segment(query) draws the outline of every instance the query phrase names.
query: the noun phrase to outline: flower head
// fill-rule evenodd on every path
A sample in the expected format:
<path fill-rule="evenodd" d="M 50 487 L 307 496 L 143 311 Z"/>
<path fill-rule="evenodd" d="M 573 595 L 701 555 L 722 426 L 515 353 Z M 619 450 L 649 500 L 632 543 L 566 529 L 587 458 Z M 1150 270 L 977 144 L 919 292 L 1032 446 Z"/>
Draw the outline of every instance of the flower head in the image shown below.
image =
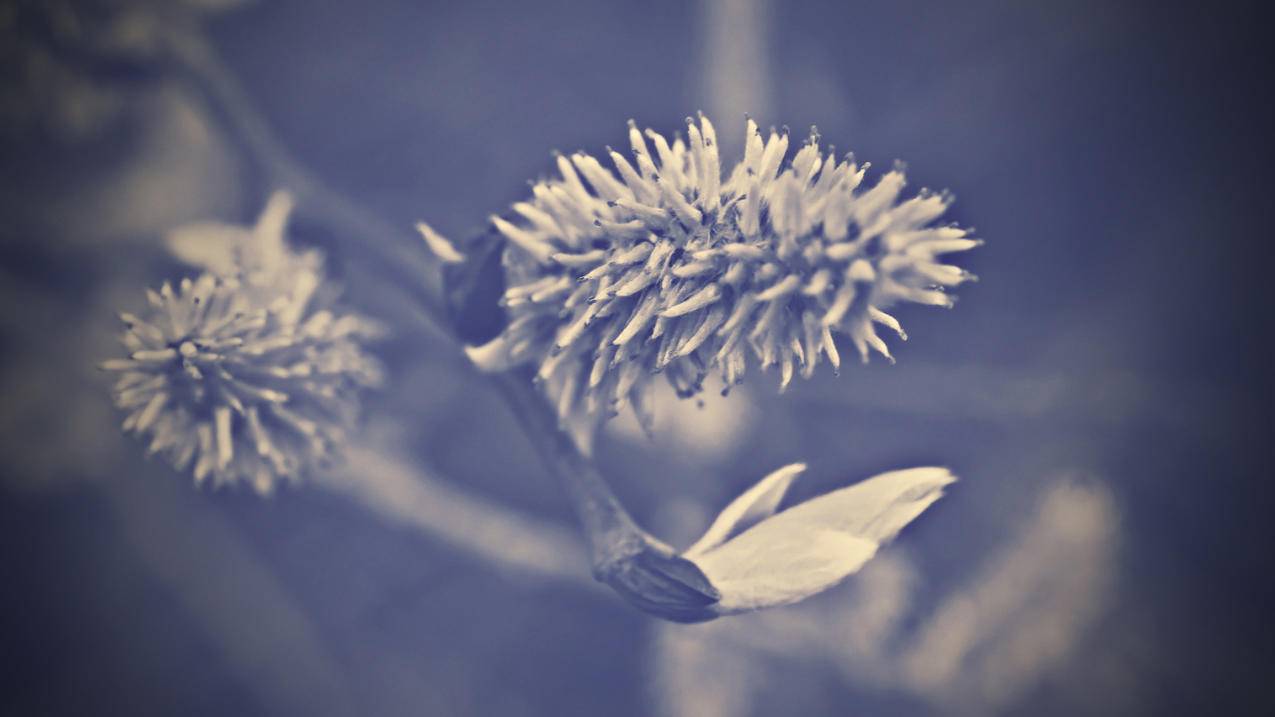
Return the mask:
<path fill-rule="evenodd" d="M 149 452 L 165 454 L 179 470 L 191 469 L 198 483 L 211 478 L 216 485 L 246 480 L 259 492 L 268 494 L 281 479 L 297 480 L 313 464 L 331 457 L 358 413 L 358 389 L 379 383 L 380 367 L 362 348 L 363 341 L 380 331 L 374 323 L 358 315 L 335 311 L 318 291 L 322 280 L 322 261 L 317 252 L 295 253 L 282 243 L 282 227 L 290 202 L 281 206 L 274 200 L 257 227 L 274 226 L 256 246 L 242 245 L 234 255 L 233 272 L 224 276 L 212 271 L 146 293 L 147 307 L 140 315 L 120 314 L 126 328 L 121 340 L 129 356 L 104 362 L 101 368 L 120 373 L 115 386 L 115 402 L 126 414 L 124 430 L 149 437 Z"/>
<path fill-rule="evenodd" d="M 495 371 L 530 363 L 563 418 L 580 413 L 613 415 L 628 404 L 647 425 L 650 377 L 661 372 L 682 397 L 700 393 L 706 376 L 717 372 L 728 389 L 742 379 L 749 365 L 779 368 L 781 388 L 798 372 L 808 378 L 824 358 L 836 368 L 841 362 L 834 335 L 844 334 L 866 362 L 870 349 L 891 357 L 875 326 L 880 323 L 906 339 L 897 320 L 884 310 L 901 301 L 951 307 L 950 289 L 972 278 L 963 269 L 941 262 L 941 255 L 978 246 L 961 227 L 932 225 L 951 203 L 949 195 L 926 192 L 901 200 L 905 174 L 898 166 L 869 188 L 861 187 L 867 166 L 820 151 L 815 132 L 787 163 L 788 133 L 771 131 L 766 140 L 749 119 L 744 157 L 723 180 L 714 127 L 702 115 L 697 123 L 688 117 L 687 138 L 669 142 L 660 134 L 629 125 L 632 160 L 608 149 L 614 172 L 584 152 L 556 158 L 561 177 L 534 183 L 531 198 L 512 206 L 516 217 L 491 219 L 508 241 L 504 257 L 508 322 L 501 336 L 469 353 L 479 366 Z"/>

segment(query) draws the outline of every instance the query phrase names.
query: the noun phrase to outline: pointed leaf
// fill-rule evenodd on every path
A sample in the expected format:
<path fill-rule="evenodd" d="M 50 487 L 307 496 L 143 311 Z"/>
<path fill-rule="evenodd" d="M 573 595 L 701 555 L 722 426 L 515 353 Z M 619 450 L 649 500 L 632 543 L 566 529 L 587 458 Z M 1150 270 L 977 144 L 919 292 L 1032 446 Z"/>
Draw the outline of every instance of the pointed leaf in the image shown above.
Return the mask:
<path fill-rule="evenodd" d="M 725 614 L 792 603 L 827 589 L 860 569 L 882 546 L 942 495 L 943 488 L 956 478 L 945 468 L 920 468 L 887 473 L 813 499 L 770 517 L 725 543 L 693 559 L 723 597 L 715 608 Z"/>
<path fill-rule="evenodd" d="M 782 521 L 772 526 L 772 518 L 708 554 L 696 559 L 696 563 L 723 596 L 715 607 L 721 614 L 729 614 L 789 604 L 799 601 L 833 586 L 862 567 L 877 552 L 878 543 L 832 530 L 812 529 Z"/>
<path fill-rule="evenodd" d="M 222 275 L 233 273 L 237 264 L 237 255 L 251 234 L 245 228 L 220 223 L 206 222 L 185 225 L 170 231 L 165 239 L 165 243 L 171 255 L 184 263 Z"/>
<path fill-rule="evenodd" d="M 494 338 L 480 346 L 465 346 L 464 350 L 467 356 L 481 371 L 490 373 L 504 371 L 518 365 L 512 354 L 512 347 L 509 340 L 502 335 Z"/>
<path fill-rule="evenodd" d="M 465 255 L 459 252 L 451 241 L 444 237 L 423 221 L 419 221 L 416 226 L 431 253 L 440 261 L 447 264 L 458 264 L 466 261 Z"/>
<path fill-rule="evenodd" d="M 921 467 L 888 472 L 810 500 L 783 512 L 791 520 L 800 520 L 808 524 L 842 531 L 883 544 L 891 540 L 900 529 L 909 523 L 941 496 L 945 487 L 957 479 L 948 469 L 940 467 Z"/>
<path fill-rule="evenodd" d="M 719 546 L 730 537 L 743 531 L 774 513 L 793 480 L 807 468 L 804 463 L 794 463 L 774 471 L 735 499 L 720 513 L 702 537 L 683 553 L 686 557 L 692 558 Z"/>
<path fill-rule="evenodd" d="M 288 220 L 294 206 L 291 194 L 285 191 L 275 191 L 269 199 L 252 231 L 253 243 L 251 249 L 256 255 L 258 260 L 264 267 L 277 268 L 287 253 L 286 243 L 284 237 Z"/>
<path fill-rule="evenodd" d="M 283 191 L 276 191 L 271 195 L 254 228 L 254 233 L 259 241 L 281 241 L 285 233 L 288 220 L 294 206 L 294 202 L 290 193 Z"/>

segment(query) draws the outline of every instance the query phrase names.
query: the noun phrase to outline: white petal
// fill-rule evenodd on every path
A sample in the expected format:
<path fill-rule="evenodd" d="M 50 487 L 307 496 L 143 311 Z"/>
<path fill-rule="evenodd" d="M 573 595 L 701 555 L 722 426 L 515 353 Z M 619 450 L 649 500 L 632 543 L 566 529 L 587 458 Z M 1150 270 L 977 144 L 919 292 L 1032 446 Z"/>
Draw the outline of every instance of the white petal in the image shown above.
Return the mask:
<path fill-rule="evenodd" d="M 512 346 L 509 340 L 503 334 L 480 346 L 466 346 L 464 350 L 469 359 L 481 370 L 485 372 L 495 372 L 507 370 L 520 363 L 513 355 Z"/>
<path fill-rule="evenodd" d="M 173 230 L 165 237 L 165 243 L 170 255 L 185 263 L 221 275 L 231 274 L 236 269 L 236 254 L 250 237 L 249 230 L 236 226 L 209 222 L 184 225 Z"/>
<path fill-rule="evenodd" d="M 285 235 L 288 219 L 294 207 L 294 201 L 290 193 L 283 191 L 276 191 L 270 197 L 253 230 L 254 249 L 258 254 L 263 267 L 268 269 L 278 267 L 286 255 Z"/>
<path fill-rule="evenodd" d="M 423 238 L 431 253 L 444 263 L 452 264 L 465 262 L 465 255 L 458 251 L 450 241 L 437 232 L 425 222 L 417 222 L 416 228 Z"/>
<path fill-rule="evenodd" d="M 942 488 L 956 479 L 947 469 L 932 467 L 890 472 L 807 501 L 763 521 L 716 548 L 696 557 L 694 561 L 723 596 L 716 609 L 726 614 L 792 603 L 823 591 L 860 569 L 880 547 L 942 495 Z"/>
<path fill-rule="evenodd" d="M 837 490 L 806 502 L 784 512 L 809 523 L 815 523 L 883 543 L 893 538 L 897 532 L 943 495 L 943 488 L 957 479 L 948 469 L 940 467 L 923 467 L 884 473 L 851 486 Z"/>
<path fill-rule="evenodd" d="M 818 529 L 811 530 L 785 522 L 770 526 L 772 519 L 762 523 L 714 551 L 694 560 L 722 597 L 714 608 L 723 615 L 795 603 L 831 587 L 858 570 L 876 554 L 878 543 L 832 530 Z"/>
<path fill-rule="evenodd" d="M 729 537 L 772 515 L 775 511 L 793 480 L 805 470 L 805 464 L 794 463 L 774 471 L 735 499 L 720 513 L 706 532 L 698 541 L 684 552 L 683 556 L 692 559 L 696 556 L 719 546 Z"/>

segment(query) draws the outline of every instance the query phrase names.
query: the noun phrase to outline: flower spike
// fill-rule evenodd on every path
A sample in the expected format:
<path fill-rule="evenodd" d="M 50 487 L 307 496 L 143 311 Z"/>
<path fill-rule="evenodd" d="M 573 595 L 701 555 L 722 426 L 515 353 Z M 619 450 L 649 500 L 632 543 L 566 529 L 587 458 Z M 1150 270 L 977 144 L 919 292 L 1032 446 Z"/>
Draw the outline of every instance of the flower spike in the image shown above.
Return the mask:
<path fill-rule="evenodd" d="M 281 480 L 298 481 L 305 469 L 332 458 L 357 415 L 359 389 L 380 383 L 381 367 L 362 347 L 381 332 L 380 325 L 359 315 L 339 310 L 323 287 L 322 257 L 315 251 L 293 251 L 282 237 L 292 202 L 282 192 L 274 196 L 255 228 L 197 224 L 175 232 L 169 243 L 178 257 L 206 268 L 203 274 L 147 292 L 147 308 L 139 314 L 120 314 L 127 357 L 102 362 L 101 369 L 118 373 L 114 393 L 115 404 L 125 412 L 124 429 L 149 439 L 149 452 L 164 454 L 178 470 L 190 470 L 198 483 L 228 484 L 246 480 L 258 493 L 269 494 Z"/>
<path fill-rule="evenodd" d="M 628 124 L 633 161 L 608 149 L 614 173 L 583 152 L 556 158 L 562 178 L 536 183 L 530 200 L 516 204 L 511 219 L 493 218 L 493 224 L 507 240 L 504 251 L 506 327 L 497 338 L 470 353 L 493 371 L 531 363 L 563 420 L 584 414 L 598 417 L 645 405 L 653 374 L 662 373 L 683 397 L 698 394 L 709 373 L 719 374 L 728 388 L 741 380 L 748 365 L 778 366 L 782 386 L 795 374 L 810 378 L 822 360 L 840 367 L 835 335 L 845 336 L 865 362 L 872 351 L 893 360 L 875 325 L 880 324 L 905 338 L 900 322 L 885 310 L 901 301 L 951 307 L 951 289 L 973 278 L 966 270 L 942 262 L 942 256 L 978 246 L 963 228 L 933 225 L 951 203 L 950 195 L 924 191 L 904 199 L 905 174 L 899 165 L 866 190 L 862 185 L 867 165 L 821 152 L 816 130 L 787 163 L 788 129 L 765 136 L 747 119 L 744 157 L 723 175 L 714 126 L 702 115 L 688 122 L 685 142 Z"/>

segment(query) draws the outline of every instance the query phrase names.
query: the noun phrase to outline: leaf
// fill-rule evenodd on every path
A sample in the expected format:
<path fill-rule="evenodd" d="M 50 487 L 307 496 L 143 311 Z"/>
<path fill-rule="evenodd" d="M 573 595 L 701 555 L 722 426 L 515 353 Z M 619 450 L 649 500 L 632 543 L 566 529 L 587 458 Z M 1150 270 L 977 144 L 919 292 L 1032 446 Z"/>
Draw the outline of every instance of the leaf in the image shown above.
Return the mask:
<path fill-rule="evenodd" d="M 692 558 L 723 596 L 714 609 L 726 614 L 793 603 L 827 589 L 860 569 L 881 547 L 943 494 L 943 488 L 956 479 L 946 468 L 928 467 L 886 473 L 813 499 L 768 518 L 726 542 Z"/>
<path fill-rule="evenodd" d="M 774 471 L 735 499 L 720 513 L 702 537 L 684 552 L 684 557 L 693 558 L 717 547 L 730 537 L 773 515 L 793 480 L 807 468 L 803 463 L 794 463 Z"/>
<path fill-rule="evenodd" d="M 171 255 L 184 263 L 207 270 L 219 275 L 233 274 L 238 261 L 238 253 L 250 237 L 249 230 L 243 227 L 211 222 L 184 225 L 170 231 L 165 239 L 165 243 Z"/>
<path fill-rule="evenodd" d="M 479 346 L 465 346 L 464 351 L 472 363 L 483 372 L 490 373 L 505 371 L 519 364 L 513 358 L 511 342 L 504 335 L 500 335 L 484 344 Z"/>
<path fill-rule="evenodd" d="M 465 255 L 459 252 L 451 242 L 436 231 L 425 222 L 419 221 L 416 226 L 431 253 L 440 261 L 447 264 L 458 264 L 466 261 Z"/>
<path fill-rule="evenodd" d="M 277 267 L 287 251 L 283 235 L 294 203 L 290 193 L 277 190 L 270 198 L 254 226 L 246 227 L 214 222 L 198 222 L 177 227 L 168 233 L 165 243 L 170 253 L 180 261 L 222 276 L 233 275 L 244 260 L 243 252 L 250 252 L 254 263 L 269 267 Z"/>
<path fill-rule="evenodd" d="M 696 563 L 723 596 L 716 607 L 722 615 L 795 603 L 831 587 L 858 570 L 877 553 L 878 543 L 830 530 L 797 528 L 781 522 L 782 527 L 765 523 L 757 527 L 758 532 L 745 533 L 719 550 L 697 559 Z"/>
<path fill-rule="evenodd" d="M 948 469 L 940 467 L 922 467 L 884 473 L 856 484 L 818 497 L 780 513 L 791 520 L 799 519 L 807 523 L 845 532 L 881 543 L 890 541 L 900 529 L 909 523 L 942 495 L 945 487 L 957 479 Z"/>
<path fill-rule="evenodd" d="M 289 191 L 277 190 L 271 196 L 252 230 L 252 249 L 258 253 L 258 260 L 266 267 L 277 267 L 287 252 L 284 237 L 289 217 L 294 207 L 294 201 Z"/>

